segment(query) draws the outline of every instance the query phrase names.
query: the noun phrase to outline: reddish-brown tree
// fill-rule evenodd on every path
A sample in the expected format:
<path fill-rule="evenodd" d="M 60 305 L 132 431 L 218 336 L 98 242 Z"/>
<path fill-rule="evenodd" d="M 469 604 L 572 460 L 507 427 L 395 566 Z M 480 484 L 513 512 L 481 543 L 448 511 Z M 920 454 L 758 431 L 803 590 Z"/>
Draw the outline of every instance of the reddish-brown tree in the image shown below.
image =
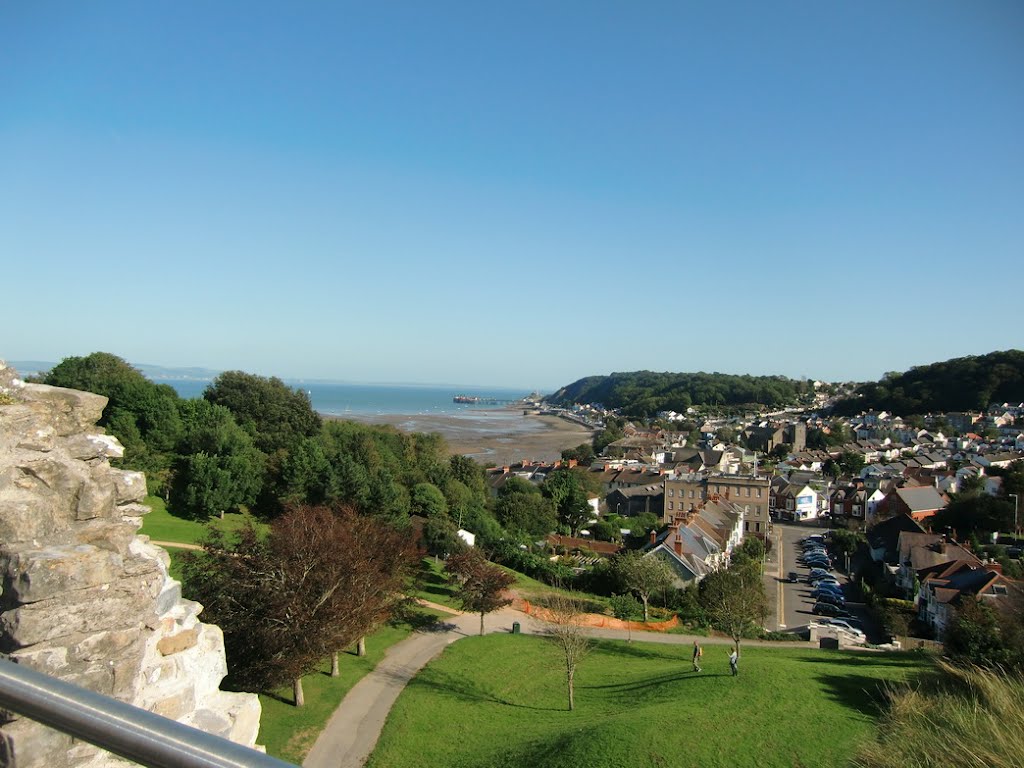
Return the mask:
<path fill-rule="evenodd" d="M 204 617 L 223 628 L 232 683 L 244 689 L 261 690 L 292 682 L 297 706 L 303 705 L 302 676 L 311 672 L 322 659 L 355 642 L 390 614 L 403 598 L 401 593 L 417 559 L 411 536 L 376 519 L 359 516 L 349 508 L 297 507 L 274 521 L 269 535 L 262 539 L 252 526 L 243 529 L 233 540 L 214 530 L 204 544 L 204 552 L 186 559 L 183 577 L 186 593 L 206 606 Z"/>
<path fill-rule="evenodd" d="M 504 597 L 504 592 L 515 580 L 513 575 L 497 566 L 490 563 L 475 549 L 469 549 L 462 553 L 451 556 L 445 566 L 450 580 L 456 587 L 456 594 L 464 610 L 480 613 L 480 634 L 484 635 L 484 618 L 486 614 L 511 603 L 511 599 Z"/>

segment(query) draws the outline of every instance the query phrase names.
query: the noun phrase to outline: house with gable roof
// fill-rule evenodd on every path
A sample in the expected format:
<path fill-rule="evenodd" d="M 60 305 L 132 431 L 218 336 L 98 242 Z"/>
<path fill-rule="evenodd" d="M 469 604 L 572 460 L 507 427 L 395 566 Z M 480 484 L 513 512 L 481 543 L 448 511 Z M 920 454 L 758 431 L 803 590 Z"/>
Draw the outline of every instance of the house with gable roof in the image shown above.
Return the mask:
<path fill-rule="evenodd" d="M 973 599 L 986 602 L 996 608 L 1004 607 L 1011 594 L 1020 594 L 1022 585 L 1005 577 L 997 563 L 976 564 L 966 560 L 956 560 L 925 569 L 921 585 L 921 595 L 919 605 L 919 617 L 931 626 L 937 638 L 942 639 L 954 615 L 954 610 L 966 600 Z"/>
<path fill-rule="evenodd" d="M 645 557 L 658 557 L 665 561 L 673 572 L 676 586 L 681 587 L 698 582 L 709 573 L 729 565 L 731 553 L 743 538 L 743 509 L 730 502 L 720 500 L 703 502 L 691 509 L 681 513 L 677 512 L 671 518 L 668 526 L 660 535 L 652 531 L 651 540 L 645 551 Z"/>
<path fill-rule="evenodd" d="M 948 499 L 938 492 L 935 486 L 924 486 L 895 488 L 879 503 L 876 509 L 876 515 L 883 516 L 909 515 L 917 521 L 923 521 L 948 505 Z"/>

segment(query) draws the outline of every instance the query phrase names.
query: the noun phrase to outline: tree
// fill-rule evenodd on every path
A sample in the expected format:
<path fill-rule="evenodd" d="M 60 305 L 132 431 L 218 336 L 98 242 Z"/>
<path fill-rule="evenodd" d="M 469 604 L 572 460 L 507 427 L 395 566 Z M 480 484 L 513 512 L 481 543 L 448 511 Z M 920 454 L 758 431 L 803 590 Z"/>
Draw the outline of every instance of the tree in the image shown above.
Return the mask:
<path fill-rule="evenodd" d="M 768 614 L 768 603 L 759 569 L 750 563 L 710 573 L 700 582 L 700 601 L 711 624 L 728 635 L 734 643 L 738 654 L 743 636 L 761 629 Z"/>
<path fill-rule="evenodd" d="M 590 521 L 593 511 L 588 502 L 586 494 L 576 472 L 570 469 L 558 469 L 548 475 L 542 487 L 543 494 L 554 502 L 559 521 L 568 529 L 571 536 L 577 536 L 580 529 Z"/>
<path fill-rule="evenodd" d="M 317 435 L 322 427 L 320 417 L 312 408 L 308 395 L 302 390 L 290 388 L 276 377 L 267 378 L 238 371 L 229 371 L 219 375 L 204 393 L 204 398 L 213 403 L 225 406 L 233 413 L 239 425 L 251 434 L 258 448 L 268 454 L 281 449 L 287 450 L 300 439 Z"/>
<path fill-rule="evenodd" d="M 838 458 L 837 463 L 844 474 L 852 476 L 859 475 L 865 464 L 864 455 L 853 451 L 843 451 Z"/>
<path fill-rule="evenodd" d="M 484 635 L 484 618 L 486 614 L 511 603 L 511 599 L 503 596 L 505 591 L 516 580 L 512 574 L 497 566 L 490 563 L 475 549 L 469 549 L 464 552 L 450 557 L 445 566 L 448 573 L 450 582 L 456 586 L 456 596 L 465 610 L 480 614 L 480 634 Z"/>
<path fill-rule="evenodd" d="M 652 595 L 659 591 L 671 588 L 674 580 L 670 567 L 658 556 L 644 556 L 635 551 L 620 554 L 613 562 L 613 568 L 624 587 L 637 594 L 643 605 L 643 621 L 649 621 L 649 601 Z"/>
<path fill-rule="evenodd" d="M 117 356 L 104 352 L 97 352 L 84 357 L 68 357 L 54 367 L 43 379 L 44 384 L 88 391 L 105 396 L 109 399 L 99 423 L 125 445 L 125 458 L 114 462 L 126 468 L 146 472 L 148 489 L 154 493 L 163 492 L 168 480 L 175 447 L 181 435 L 182 427 L 178 410 L 180 398 L 169 385 L 159 385 L 149 380 L 139 371 Z"/>
<path fill-rule="evenodd" d="M 618 619 L 627 622 L 627 642 L 631 642 L 631 626 L 630 621 L 636 614 L 641 607 L 639 602 L 630 594 L 613 594 L 610 601 L 610 605 L 613 615 Z"/>
<path fill-rule="evenodd" d="M 574 694 L 575 677 L 578 666 L 590 650 L 590 640 L 584 630 L 582 601 L 572 595 L 554 595 L 547 604 L 550 620 L 550 625 L 547 631 L 548 636 L 558 649 L 560 653 L 566 679 L 569 711 L 573 711 L 575 707 Z"/>
<path fill-rule="evenodd" d="M 244 690 L 264 690 L 292 682 L 296 707 L 304 704 L 301 677 L 314 669 L 320 660 L 355 642 L 394 610 L 403 599 L 401 593 L 417 559 L 409 534 L 356 514 L 349 508 L 297 507 L 275 520 L 268 536 L 262 536 L 249 524 L 232 537 L 210 527 L 201 553 L 185 553 L 183 568 L 184 591 L 206 606 L 204 616 L 223 629 L 231 682 Z"/>
<path fill-rule="evenodd" d="M 199 518 L 207 518 L 241 506 L 253 504 L 262 484 L 265 458 L 254 446 L 251 437 L 236 424 L 232 415 L 227 409 L 202 400 L 186 400 L 180 405 L 184 433 L 178 447 L 179 455 L 173 466 L 169 496 L 172 508 Z"/>
<path fill-rule="evenodd" d="M 957 608 L 945 634 L 944 643 L 946 654 L 958 663 L 992 668 L 997 667 L 1006 669 L 1014 667 L 1024 671 L 1024 594 L 1016 588 L 1005 598 L 1006 604 L 999 607 L 975 599 L 965 598 Z"/>
<path fill-rule="evenodd" d="M 537 488 L 527 481 L 511 477 L 500 490 L 495 505 L 495 514 L 498 520 L 508 531 L 533 538 L 544 536 L 553 530 L 557 524 L 557 517 L 554 505 L 550 499 L 543 497 Z"/>
<path fill-rule="evenodd" d="M 410 512 L 415 515 L 419 515 L 427 518 L 448 517 L 448 503 L 442 491 L 431 483 L 422 482 L 415 485 L 412 489 L 410 503 Z"/>
<path fill-rule="evenodd" d="M 972 535 L 986 536 L 994 532 L 1007 531 L 1013 527 L 1014 505 L 1012 501 L 990 496 L 986 494 L 970 495 L 958 494 L 948 506 L 936 512 L 931 522 L 935 530 L 941 530 L 947 527 L 952 528 L 960 538 L 966 539 Z"/>

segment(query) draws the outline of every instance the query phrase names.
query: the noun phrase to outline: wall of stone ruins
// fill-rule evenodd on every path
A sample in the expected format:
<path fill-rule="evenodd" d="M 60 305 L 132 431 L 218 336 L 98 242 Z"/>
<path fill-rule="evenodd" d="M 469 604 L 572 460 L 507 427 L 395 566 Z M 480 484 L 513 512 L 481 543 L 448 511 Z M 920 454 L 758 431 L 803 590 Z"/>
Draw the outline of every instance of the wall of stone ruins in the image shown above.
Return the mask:
<path fill-rule="evenodd" d="M 16 662 L 252 747 L 259 729 L 260 706 L 256 695 L 220 691 L 218 687 L 227 670 L 220 628 L 199 622 L 200 604 L 181 598 L 180 584 L 168 575 L 169 555 L 137 533 L 148 508 L 142 504 L 147 488 L 143 474 L 113 468 L 109 461 L 124 454 L 119 442 L 96 426 L 107 401 L 105 396 L 21 382 L 14 370 L 0 363 L 0 652 Z M 100 767 L 126 764 L 97 749 L 26 719 L 16 718 L 0 726 L 0 765 L 34 768 Z"/>

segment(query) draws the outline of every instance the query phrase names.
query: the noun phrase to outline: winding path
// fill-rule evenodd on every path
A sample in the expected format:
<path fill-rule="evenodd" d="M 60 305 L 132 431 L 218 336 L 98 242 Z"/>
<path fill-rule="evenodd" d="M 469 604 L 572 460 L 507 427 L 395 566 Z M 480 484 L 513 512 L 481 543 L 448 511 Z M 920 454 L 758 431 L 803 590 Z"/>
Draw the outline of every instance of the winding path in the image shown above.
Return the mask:
<path fill-rule="evenodd" d="M 421 601 L 424 605 L 453 615 L 449 621 L 439 623 L 436 629 L 419 631 L 392 647 L 375 669 L 362 678 L 349 692 L 331 717 L 303 763 L 304 768 L 362 768 L 376 744 L 391 707 L 409 680 L 450 644 L 462 638 L 479 634 L 479 615 L 462 613 L 440 605 Z M 545 623 L 519 611 L 506 608 L 485 616 L 485 633 L 510 632 L 513 621 L 518 621 L 524 633 L 539 634 L 544 633 Z M 729 638 L 722 638 L 634 631 L 632 635 L 635 640 L 664 644 L 691 645 L 695 640 L 704 645 L 730 645 Z M 627 634 L 624 630 L 602 629 L 587 629 L 587 633 L 593 638 L 627 640 Z M 744 641 L 744 645 L 778 645 L 770 642 Z"/>

